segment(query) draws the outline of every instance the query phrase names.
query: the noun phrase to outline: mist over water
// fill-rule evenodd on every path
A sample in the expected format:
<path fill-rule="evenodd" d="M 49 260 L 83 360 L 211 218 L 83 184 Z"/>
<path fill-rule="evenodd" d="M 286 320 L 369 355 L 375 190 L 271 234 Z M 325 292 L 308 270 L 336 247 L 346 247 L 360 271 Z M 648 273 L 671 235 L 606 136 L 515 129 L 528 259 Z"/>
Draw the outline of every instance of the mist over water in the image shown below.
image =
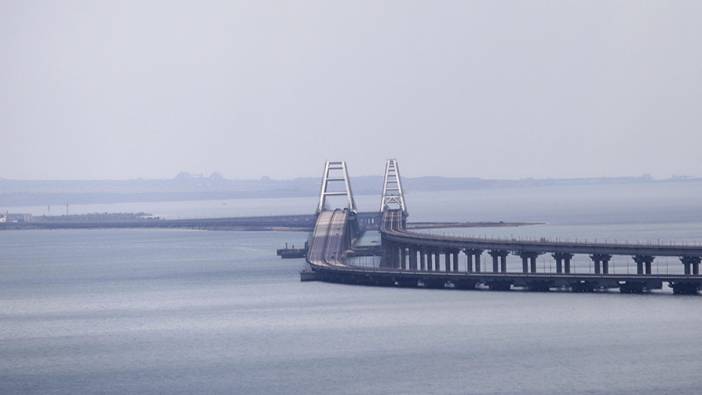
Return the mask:
<path fill-rule="evenodd" d="M 702 343 L 697 341 L 702 323 L 702 301 L 699 296 L 647 295 L 547 293 L 397 289 L 298 282 L 303 260 L 280 260 L 273 253 L 286 242 L 304 243 L 306 233 L 123 229 L 117 230 L 54 230 L 4 231 L 0 237 L 0 393 L 312 393 L 415 393 L 540 394 L 544 393 L 609 394 L 699 393 Z M 702 242 L 702 221 L 696 220 L 701 205 L 694 190 L 619 191 L 615 189 L 566 190 L 538 188 L 534 190 L 408 194 L 411 220 L 528 220 L 548 223 L 529 227 L 438 230 L 442 232 L 503 237 L 600 238 Z M 225 214 L 310 213 L 315 199 L 282 199 L 276 202 L 227 201 L 226 209 L 211 202 L 170 203 L 163 206 L 172 217 Z M 373 211 L 378 197 L 359 196 L 359 208 Z"/>

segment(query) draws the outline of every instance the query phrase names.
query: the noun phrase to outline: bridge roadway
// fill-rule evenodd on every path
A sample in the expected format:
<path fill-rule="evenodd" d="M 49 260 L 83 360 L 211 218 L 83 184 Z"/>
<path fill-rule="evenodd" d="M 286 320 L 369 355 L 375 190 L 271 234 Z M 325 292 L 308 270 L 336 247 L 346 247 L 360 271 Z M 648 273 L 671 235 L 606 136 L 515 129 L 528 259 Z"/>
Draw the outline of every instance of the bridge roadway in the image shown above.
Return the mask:
<path fill-rule="evenodd" d="M 400 210 L 385 210 L 381 230 L 384 254 L 381 267 L 373 268 L 352 266 L 345 262 L 345 251 L 352 247 L 343 243 L 345 227 L 339 223 L 348 219 L 345 211 L 337 210 L 320 212 L 313 237 L 312 248 L 307 260 L 320 279 L 327 281 L 371 285 L 441 288 L 448 287 L 473 290 L 479 283 L 496 290 L 507 290 L 514 286 L 541 291 L 555 288 L 586 292 L 601 289 L 617 288 L 626 293 L 637 293 L 661 288 L 664 282 L 669 283 L 675 293 L 687 294 L 696 293 L 702 286 L 702 278 L 699 274 L 702 247 L 603 243 L 508 240 L 442 236 L 406 231 L 404 215 Z M 684 268 L 684 274 L 654 274 L 651 268 L 656 256 L 679 257 Z M 609 272 L 609 260 L 614 255 L 632 256 L 637 265 L 637 274 L 615 274 Z M 571 270 L 570 261 L 574 254 L 588 254 L 593 261 L 594 273 L 576 273 Z M 537 272 L 536 258 L 543 254 L 551 254 L 556 262 L 556 272 Z M 522 260 L 522 272 L 507 272 L 506 257 L 510 254 L 520 256 Z M 481 271 L 480 256 L 487 251 L 492 257 L 492 271 Z M 463 271 L 459 271 L 459 259 L 461 252 L 467 256 Z M 443 268 L 438 264 L 443 256 Z"/>
<path fill-rule="evenodd" d="M 308 262 L 314 267 L 341 267 L 345 266 L 343 255 L 346 247 L 344 241 L 346 238 L 347 210 L 336 210 L 330 211 L 322 211 L 319 215 L 312 235 L 307 258 Z"/>

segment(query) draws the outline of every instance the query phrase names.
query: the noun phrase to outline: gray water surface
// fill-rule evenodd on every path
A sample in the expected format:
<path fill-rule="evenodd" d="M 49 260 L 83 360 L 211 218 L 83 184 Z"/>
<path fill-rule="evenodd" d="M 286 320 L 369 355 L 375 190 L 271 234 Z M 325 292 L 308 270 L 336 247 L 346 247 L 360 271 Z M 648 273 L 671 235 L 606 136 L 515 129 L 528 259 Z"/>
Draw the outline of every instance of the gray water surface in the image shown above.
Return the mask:
<path fill-rule="evenodd" d="M 304 234 L 151 230 L 3 231 L 0 243 L 0 356 L 0 393 L 426 393 L 662 393 L 700 393 L 702 300 L 695 296 L 588 294 L 393 289 L 298 282 L 299 261 L 280 261 L 271 252 L 285 241 L 302 241 Z"/>
<path fill-rule="evenodd" d="M 702 296 L 645 295 L 503 292 L 378 288 L 298 281 L 302 260 L 279 260 L 273 253 L 286 242 L 304 243 L 305 233 L 156 230 L 41 230 L 0 232 L 0 392 L 45 394 L 120 393 L 423 394 L 431 393 L 520 394 L 702 394 Z M 559 204 L 535 208 L 536 196 L 521 203 L 518 196 L 509 202 L 468 192 L 451 196 L 440 208 L 414 194 L 410 211 L 416 219 L 430 219 L 434 207 L 438 217 L 448 217 L 452 208 L 463 219 L 485 219 L 498 212 L 499 203 L 504 205 L 505 219 L 542 219 L 550 224 L 525 228 L 463 229 L 445 231 L 503 237 L 602 238 L 702 242 L 702 222 L 696 221 L 698 200 L 672 192 L 666 199 L 634 199 L 636 207 L 618 210 L 623 196 L 602 204 L 602 212 L 617 212 L 598 223 L 590 214 L 597 207 L 586 197 L 566 191 L 550 198 Z M 694 213 L 677 222 L 682 207 Z"/>

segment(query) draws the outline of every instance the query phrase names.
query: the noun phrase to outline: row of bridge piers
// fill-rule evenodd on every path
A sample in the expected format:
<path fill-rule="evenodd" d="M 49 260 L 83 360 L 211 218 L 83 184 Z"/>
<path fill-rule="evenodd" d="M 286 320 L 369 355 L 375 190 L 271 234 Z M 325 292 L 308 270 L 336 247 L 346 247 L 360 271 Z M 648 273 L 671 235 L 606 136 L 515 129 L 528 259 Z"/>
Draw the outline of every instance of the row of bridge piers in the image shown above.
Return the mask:
<path fill-rule="evenodd" d="M 412 271 L 440 272 L 459 272 L 459 261 L 462 255 L 466 255 L 466 263 L 463 270 L 469 273 L 479 273 L 485 269 L 494 273 L 507 273 L 507 257 L 511 254 L 519 256 L 522 262 L 522 273 L 537 273 L 537 259 L 542 253 L 527 251 L 485 250 L 472 248 L 452 249 L 424 246 L 403 245 L 396 243 L 383 241 L 383 267 Z M 550 255 L 555 259 L 556 274 L 571 274 L 572 270 L 571 263 L 574 253 L 555 252 Z M 610 261 L 613 255 L 607 254 L 590 254 L 595 274 L 610 274 Z M 652 267 L 655 257 L 644 255 L 634 255 L 633 260 L 636 264 L 636 275 L 652 275 Z M 702 258 L 694 256 L 684 256 L 680 258 L 685 275 L 699 275 Z M 485 252 L 491 257 L 491 266 L 483 267 L 482 257 Z"/>

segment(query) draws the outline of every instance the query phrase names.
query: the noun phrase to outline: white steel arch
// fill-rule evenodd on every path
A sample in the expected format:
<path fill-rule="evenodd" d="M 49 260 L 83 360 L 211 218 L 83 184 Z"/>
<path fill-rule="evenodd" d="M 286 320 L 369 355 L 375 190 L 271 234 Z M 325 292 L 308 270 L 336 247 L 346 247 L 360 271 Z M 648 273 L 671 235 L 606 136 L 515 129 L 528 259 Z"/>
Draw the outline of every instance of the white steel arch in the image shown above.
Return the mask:
<path fill-rule="evenodd" d="M 390 209 L 400 209 L 406 217 L 407 211 L 404 196 L 404 192 L 402 187 L 400 174 L 399 165 L 396 159 L 390 159 L 386 161 L 382 197 L 380 207 L 381 212 L 387 208 Z"/>
<path fill-rule="evenodd" d="M 347 204 L 347 208 L 353 212 L 357 212 L 355 201 L 352 192 L 350 180 L 346 163 L 345 161 L 327 161 L 325 164 L 325 168 L 322 181 L 317 213 L 323 212 L 326 208 L 327 198 L 331 196 L 346 196 Z M 330 188 L 330 185 L 338 185 L 343 183 L 343 191 L 337 190 L 333 190 L 336 188 Z"/>

